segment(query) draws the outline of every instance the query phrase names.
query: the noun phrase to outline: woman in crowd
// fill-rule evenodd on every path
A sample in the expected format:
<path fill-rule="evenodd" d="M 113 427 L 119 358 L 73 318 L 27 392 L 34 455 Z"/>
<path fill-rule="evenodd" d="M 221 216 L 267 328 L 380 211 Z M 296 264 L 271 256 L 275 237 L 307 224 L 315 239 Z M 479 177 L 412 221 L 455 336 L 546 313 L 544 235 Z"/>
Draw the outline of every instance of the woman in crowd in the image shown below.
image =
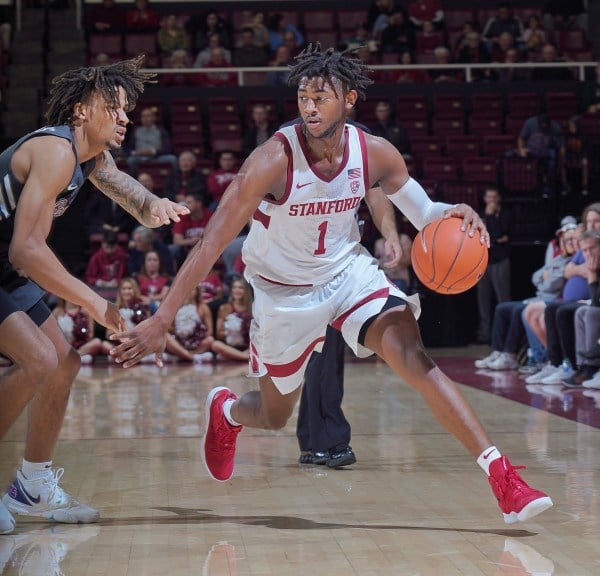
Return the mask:
<path fill-rule="evenodd" d="M 139 286 L 142 302 L 148 306 L 153 314 L 168 291 L 172 279 L 165 272 L 158 252 L 154 250 L 149 250 L 144 257 L 144 262 L 140 271 L 136 278 Z"/>
<path fill-rule="evenodd" d="M 194 362 L 211 362 L 213 358 L 211 348 L 214 341 L 212 313 L 207 305 L 203 300 L 201 287 L 199 284 L 190 295 L 189 299 L 177 312 L 174 320 L 173 333 L 178 343 L 189 352 L 194 355 Z"/>
<path fill-rule="evenodd" d="M 249 332 L 252 315 L 252 295 L 250 286 L 244 279 L 238 278 L 232 282 L 229 302 L 223 304 L 219 307 L 217 315 L 216 335 L 217 339 L 213 342 L 212 349 L 220 358 L 243 361 L 247 361 L 249 356 Z"/>

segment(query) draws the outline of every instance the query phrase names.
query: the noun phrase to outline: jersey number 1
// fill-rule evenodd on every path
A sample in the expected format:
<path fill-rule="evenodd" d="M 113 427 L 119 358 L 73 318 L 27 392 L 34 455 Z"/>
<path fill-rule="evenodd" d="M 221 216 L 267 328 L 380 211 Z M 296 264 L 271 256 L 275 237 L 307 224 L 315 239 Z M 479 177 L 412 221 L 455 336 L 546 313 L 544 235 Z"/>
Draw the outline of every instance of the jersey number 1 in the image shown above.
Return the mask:
<path fill-rule="evenodd" d="M 318 246 L 316 250 L 314 251 L 314 255 L 323 255 L 325 252 L 325 237 L 328 225 L 328 221 L 323 221 L 318 227 L 319 233 Z"/>

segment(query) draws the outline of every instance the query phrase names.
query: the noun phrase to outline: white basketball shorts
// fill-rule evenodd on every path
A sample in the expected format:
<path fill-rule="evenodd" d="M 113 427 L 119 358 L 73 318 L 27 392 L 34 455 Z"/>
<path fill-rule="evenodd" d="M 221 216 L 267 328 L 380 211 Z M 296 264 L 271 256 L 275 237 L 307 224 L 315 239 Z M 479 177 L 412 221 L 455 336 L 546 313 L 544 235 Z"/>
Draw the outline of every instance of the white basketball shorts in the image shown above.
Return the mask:
<path fill-rule="evenodd" d="M 420 313 L 419 295 L 408 296 L 391 283 L 370 254 L 364 249 L 354 257 L 346 269 L 328 283 L 311 287 L 280 285 L 256 276 L 250 280 L 254 291 L 253 318 L 250 330 L 249 376 L 259 377 L 269 374 L 281 394 L 288 394 L 301 385 L 307 363 L 312 352 L 321 350 L 328 324 L 341 331 L 344 339 L 358 357 L 366 357 L 374 353 L 358 343 L 359 332 L 364 322 L 379 313 L 390 295 L 405 299 L 417 319 Z"/>

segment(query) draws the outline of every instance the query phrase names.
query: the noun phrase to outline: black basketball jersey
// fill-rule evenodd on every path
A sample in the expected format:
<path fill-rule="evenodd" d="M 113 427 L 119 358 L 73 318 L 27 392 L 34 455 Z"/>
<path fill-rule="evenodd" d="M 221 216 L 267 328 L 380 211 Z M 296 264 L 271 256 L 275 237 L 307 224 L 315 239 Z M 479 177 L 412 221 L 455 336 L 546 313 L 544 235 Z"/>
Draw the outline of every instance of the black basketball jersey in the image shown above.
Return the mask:
<path fill-rule="evenodd" d="M 36 137 L 49 135 L 67 139 L 71 144 L 76 159 L 77 157 L 72 133 L 69 125 L 44 127 L 24 136 L 0 154 L 0 259 L 6 258 L 14 227 L 14 216 L 24 184 L 18 181 L 11 169 L 11 163 L 14 152 L 25 142 Z M 55 199 L 54 218 L 62 215 L 72 202 L 95 164 L 94 159 L 81 164 L 76 162 L 71 180 Z"/>

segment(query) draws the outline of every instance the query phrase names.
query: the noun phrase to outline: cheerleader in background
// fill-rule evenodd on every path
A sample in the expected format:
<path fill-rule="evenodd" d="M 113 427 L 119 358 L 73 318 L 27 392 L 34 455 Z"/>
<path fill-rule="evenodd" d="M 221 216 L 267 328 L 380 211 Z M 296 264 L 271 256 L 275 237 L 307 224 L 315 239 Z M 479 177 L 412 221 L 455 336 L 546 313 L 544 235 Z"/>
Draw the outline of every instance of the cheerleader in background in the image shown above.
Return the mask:
<path fill-rule="evenodd" d="M 116 300 L 116 304 L 122 317 L 123 317 L 129 330 L 151 316 L 150 307 L 142 301 L 142 297 L 138 283 L 132 278 L 124 278 L 119 284 Z M 180 345 L 172 334 L 167 334 L 166 351 L 168 354 L 163 355 L 164 359 L 169 360 L 169 354 L 182 360 L 188 362 L 193 362 L 194 358 L 184 347 Z M 104 344 L 109 350 L 117 344 L 107 340 Z M 154 355 L 147 356 L 148 363 L 154 363 Z M 107 330 L 107 338 L 113 333 Z"/>
<path fill-rule="evenodd" d="M 93 363 L 94 357 L 101 353 L 107 355 L 110 348 L 105 345 L 100 339 L 94 336 L 94 322 L 92 318 L 82 307 L 59 298 L 52 312 L 56 319 L 65 337 L 71 346 L 80 354 L 82 365 L 89 365 Z"/>
<path fill-rule="evenodd" d="M 232 282 L 229 301 L 220 306 L 217 313 L 216 338 L 212 346 L 213 352 L 217 354 L 217 358 L 222 358 L 241 361 L 247 361 L 249 357 L 249 332 L 252 315 L 252 293 L 249 285 L 243 278 L 237 278 Z"/>
<path fill-rule="evenodd" d="M 194 362 L 198 363 L 205 362 L 212 362 L 214 358 L 211 349 L 214 341 L 212 312 L 204 301 L 202 293 L 202 286 L 198 285 L 194 290 L 185 304 L 176 313 L 172 330 L 176 339 L 186 350 L 194 355 Z"/>

